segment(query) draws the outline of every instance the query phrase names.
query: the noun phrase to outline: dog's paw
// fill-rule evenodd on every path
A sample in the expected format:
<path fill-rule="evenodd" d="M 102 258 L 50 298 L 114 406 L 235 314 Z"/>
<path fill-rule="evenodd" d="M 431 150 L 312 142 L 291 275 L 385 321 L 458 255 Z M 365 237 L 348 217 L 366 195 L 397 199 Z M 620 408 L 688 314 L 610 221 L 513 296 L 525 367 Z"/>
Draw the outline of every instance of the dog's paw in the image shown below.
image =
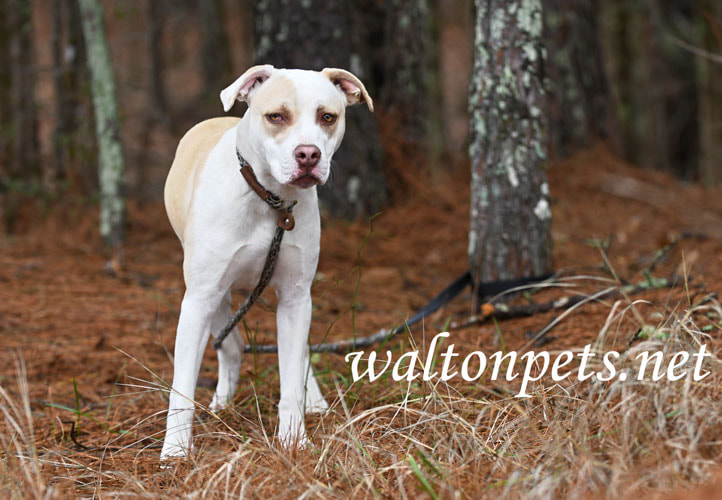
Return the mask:
<path fill-rule="evenodd" d="M 323 397 L 315 401 L 309 401 L 304 411 L 308 414 L 317 413 L 325 413 L 329 409 L 329 405 Z"/>
<path fill-rule="evenodd" d="M 160 458 L 161 462 L 163 468 L 163 464 L 172 465 L 177 459 L 188 458 L 190 454 L 190 449 L 181 445 L 165 441 L 162 449 Z"/>
<path fill-rule="evenodd" d="M 290 436 L 278 436 L 278 441 L 281 447 L 286 450 L 290 450 L 295 449 L 300 450 L 309 448 L 311 444 L 304 432 L 303 435 L 294 437 Z"/>
<path fill-rule="evenodd" d="M 214 393 L 214 395 L 210 404 L 209 409 L 214 412 L 222 410 L 228 407 L 229 402 L 229 398 L 227 396 L 219 395 L 218 393 Z"/>
<path fill-rule="evenodd" d="M 308 442 L 306 435 L 302 414 L 290 416 L 281 414 L 279 420 L 278 437 L 278 441 L 282 448 L 286 449 L 297 448 L 303 448 L 307 446 Z"/>

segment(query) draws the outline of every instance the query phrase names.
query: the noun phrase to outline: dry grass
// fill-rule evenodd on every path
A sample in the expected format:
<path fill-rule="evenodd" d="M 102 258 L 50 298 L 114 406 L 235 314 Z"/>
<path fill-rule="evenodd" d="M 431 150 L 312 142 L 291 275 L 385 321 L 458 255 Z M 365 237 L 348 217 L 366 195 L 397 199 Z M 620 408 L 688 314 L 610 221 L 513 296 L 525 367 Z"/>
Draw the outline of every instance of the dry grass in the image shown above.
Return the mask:
<path fill-rule="evenodd" d="M 623 352 L 616 365 L 631 375 L 627 381 L 567 381 L 557 384 L 545 379 L 530 388 L 532 399 L 513 398 L 515 385 L 506 383 L 395 383 L 387 376 L 374 383 L 349 383 L 346 367 L 333 357 L 319 376 L 333 405 L 328 415 L 308 418 L 313 446 L 305 450 L 282 451 L 273 441 L 274 403 L 255 391 L 262 384 L 277 384 L 275 370 L 267 370 L 254 379 L 253 389 L 240 394 L 231 409 L 215 416 L 199 404 L 200 421 L 196 425 L 196 447 L 192 460 L 161 469 L 157 456 L 164 414 L 145 411 L 144 416 L 119 414 L 112 407 L 145 400 L 144 408 L 165 406 L 167 387 L 148 370 L 144 380 L 126 378 L 126 388 L 101 408 L 59 408 L 79 426 L 78 436 L 71 437 L 57 414 L 47 434 L 37 431 L 49 423 L 28 396 L 22 359 L 18 357 L 16 390 L 0 387 L 4 424 L 0 437 L 0 495 L 7 498 L 57 498 L 69 495 L 150 497 L 177 496 L 208 498 L 246 497 L 317 498 L 379 497 L 482 498 L 579 498 L 594 494 L 610 498 L 701 483 L 722 457 L 719 436 L 722 429 L 721 368 L 715 357 L 703 367 L 713 373 L 703 381 L 634 381 L 635 354 L 641 350 L 665 352 L 665 360 L 678 351 L 698 352 L 700 343 L 715 344 L 707 332 L 718 334 L 722 310 L 714 296 L 685 300 L 673 308 L 624 299 L 609 305 L 609 316 L 593 347 L 600 353 L 614 348 Z M 640 329 L 649 337 L 628 345 L 628 332 Z M 651 306 L 658 308 L 656 325 L 643 324 Z M 404 348 L 398 344 L 395 356 Z"/>
<path fill-rule="evenodd" d="M 172 346 L 182 292 L 182 253 L 160 207 L 145 206 L 132 213 L 128 247 L 129 274 L 119 279 L 102 273 L 104 259 L 97 254 L 96 213 L 81 207 L 40 223 L 26 236 L 0 240 L 0 336 L 3 340 L 0 373 L 0 498 L 148 497 L 246 498 L 545 498 L 644 497 L 675 488 L 689 488 L 720 475 L 721 368 L 715 358 L 704 365 L 713 374 L 702 381 L 566 381 L 556 384 L 547 378 L 529 388 L 532 399 L 514 398 L 519 382 L 494 381 L 402 384 L 385 377 L 375 382 L 349 383 L 349 368 L 338 355 L 313 356 L 314 368 L 332 411 L 305 419 L 312 445 L 308 450 L 281 451 L 274 442 L 279 394 L 276 356 L 245 356 L 238 393 L 230 409 L 215 416 L 202 408 L 211 398 L 216 356 L 208 350 L 202 367 L 193 459 L 161 469 L 158 449 L 164 432 Z M 318 283 L 314 286 L 313 341 L 346 339 L 356 327 L 361 335 L 394 325 L 465 268 L 469 180 L 461 176 L 428 198 L 400 203 L 376 220 L 376 231 L 364 250 L 361 291 L 355 273 L 358 249 L 369 231 L 368 224 L 325 224 Z M 554 202 L 554 266 L 571 274 L 599 274 L 601 261 L 591 241 L 613 240 L 607 265 L 634 282 L 651 255 L 688 227 L 684 220 L 641 201 L 616 198 L 597 189 L 608 172 L 639 178 L 673 192 L 685 206 L 722 214 L 722 192 L 706 193 L 651 172 L 630 169 L 597 149 L 549 169 Z M 625 354 L 615 364 L 632 373 L 635 353 L 642 349 L 697 352 L 699 342 L 718 355 L 722 312 L 716 298 L 705 293 L 722 288 L 722 242 L 702 237 L 683 240 L 657 269 L 659 277 L 676 273 L 683 254 L 688 268 L 694 263 L 695 287 L 658 290 L 612 302 L 586 304 L 559 321 L 543 350 L 580 349 L 591 341 L 599 351 L 616 350 Z M 555 313 L 526 318 L 466 328 L 451 332 L 458 353 L 481 349 L 488 355 L 502 346 L 520 352 L 530 341 L 526 331 L 541 331 Z M 449 314 L 460 323 L 467 317 L 467 303 L 461 300 L 426 321 L 426 330 L 388 343 L 396 358 L 417 344 L 424 351 Z M 274 341 L 274 313 L 260 303 L 248 321 L 261 343 Z M 592 294 L 609 285 L 606 279 L 538 293 L 539 302 L 582 292 Z M 640 330 L 647 338 L 630 339 Z"/>

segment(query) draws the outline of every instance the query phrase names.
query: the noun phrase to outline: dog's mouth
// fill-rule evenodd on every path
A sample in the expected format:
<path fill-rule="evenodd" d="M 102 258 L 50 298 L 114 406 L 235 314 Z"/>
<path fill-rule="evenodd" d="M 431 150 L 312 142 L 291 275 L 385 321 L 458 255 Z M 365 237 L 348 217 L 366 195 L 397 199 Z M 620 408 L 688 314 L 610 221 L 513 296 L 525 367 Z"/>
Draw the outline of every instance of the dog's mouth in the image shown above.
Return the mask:
<path fill-rule="evenodd" d="M 320 184 L 320 180 L 315 176 L 311 174 L 304 174 L 291 181 L 290 184 L 298 187 L 304 188 L 308 188 L 318 184 Z"/>

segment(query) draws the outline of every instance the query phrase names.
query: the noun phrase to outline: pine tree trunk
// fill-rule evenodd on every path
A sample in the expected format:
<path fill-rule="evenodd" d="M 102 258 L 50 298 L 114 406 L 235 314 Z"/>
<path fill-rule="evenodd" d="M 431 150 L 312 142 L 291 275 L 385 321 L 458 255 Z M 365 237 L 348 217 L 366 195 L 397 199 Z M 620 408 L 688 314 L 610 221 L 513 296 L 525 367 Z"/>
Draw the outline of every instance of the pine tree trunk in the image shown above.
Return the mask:
<path fill-rule="evenodd" d="M 550 200 L 544 164 L 546 155 L 543 71 L 545 53 L 542 41 L 542 12 L 540 0 L 476 0 L 476 21 L 475 60 L 470 93 L 470 149 L 472 176 L 471 224 L 469 238 L 469 255 L 473 279 L 476 284 L 485 281 L 542 275 L 551 269 Z"/>
<path fill-rule="evenodd" d="M 355 41 L 359 24 L 352 22 L 355 17 L 353 2 L 346 0 L 329 2 L 322 0 L 308 0 L 301 2 L 287 2 L 280 0 L 253 0 L 255 60 L 257 64 L 269 63 L 279 67 L 319 70 L 325 67 L 339 67 L 353 72 L 364 82 L 367 73 L 363 58 L 359 55 Z M 333 216 L 351 219 L 376 212 L 386 200 L 386 183 L 382 166 L 382 155 L 376 120 L 364 107 L 356 106 L 346 109 L 346 133 L 342 145 L 335 155 L 330 179 L 326 185 L 317 188 L 323 208 Z"/>
<path fill-rule="evenodd" d="M 429 30 L 429 7 L 426 0 L 389 0 L 384 3 L 386 20 L 385 41 L 385 75 L 383 92 L 380 101 L 388 114 L 399 120 L 400 137 L 405 141 L 423 146 L 427 131 L 426 114 L 427 108 L 426 93 L 426 56 L 427 34 Z"/>
<path fill-rule="evenodd" d="M 37 128 L 35 98 L 35 81 L 32 31 L 31 26 L 32 5 L 29 0 L 8 0 L 8 17 L 11 36 L 10 46 L 11 99 L 8 104 L 12 111 L 12 119 L 13 123 L 11 155 L 10 162 L 13 175 L 25 181 L 30 180 L 37 171 L 38 164 L 37 151 Z"/>
<path fill-rule="evenodd" d="M 708 57 L 696 56 L 695 61 L 697 72 L 697 88 L 699 103 L 699 166 L 700 180 L 706 184 L 717 184 L 722 183 L 722 63 L 711 61 Z M 704 0 L 699 2 L 697 14 L 700 18 L 699 41 L 699 47 L 709 53 L 716 54 L 722 54 L 722 4 L 717 0 Z"/>
<path fill-rule="evenodd" d="M 598 0 L 543 0 L 544 21 L 544 36 L 548 53 L 546 72 L 550 90 L 549 122 L 550 144 L 555 152 L 563 155 L 607 137 L 610 118 L 608 111 L 610 106 L 608 86 L 600 39 Z"/>
<path fill-rule="evenodd" d="M 199 3 L 201 21 L 203 32 L 202 61 L 203 65 L 205 85 L 208 91 L 215 101 L 218 90 L 223 88 L 230 71 L 230 59 L 229 44 L 224 30 L 223 19 L 223 6 L 221 0 L 204 0 Z"/>
<path fill-rule="evenodd" d="M 148 25 L 148 50 L 150 61 L 151 90 L 152 104 L 157 118 L 164 123 L 168 123 L 168 109 L 165 89 L 163 83 L 164 61 L 162 47 L 162 21 L 166 13 L 165 11 L 164 4 L 161 0 L 147 0 L 146 18 Z"/>
<path fill-rule="evenodd" d="M 663 3 L 653 0 L 616 0 L 600 3 L 604 46 L 609 63 L 610 86 L 620 130 L 618 141 L 627 160 L 640 165 L 666 170 L 691 181 L 699 176 L 699 113 L 700 107 L 695 57 L 688 51 L 678 46 L 674 41 L 675 36 L 692 41 L 695 36 L 691 14 L 695 3 L 691 0 L 672 0 Z"/>
<path fill-rule="evenodd" d="M 9 191 L 9 180 L 10 176 L 9 161 L 10 154 L 9 147 L 11 136 L 9 132 L 11 127 L 12 119 L 10 111 L 6 105 L 0 105 L 0 232 L 10 232 L 12 223 L 11 216 L 11 203 Z M 0 0 L 0 68 L 10 68 L 10 34 L 7 8 L 8 0 Z M 10 78 L 0 78 L 0 103 L 7 103 L 11 102 Z"/>
<path fill-rule="evenodd" d="M 30 0 L 4 0 L 1 5 L 4 10 L 2 16 L 4 23 L 2 27 L 3 51 L 3 68 L 8 75 L 1 85 L 5 100 L 0 101 L 0 107 L 4 108 L 2 115 L 0 144 L 4 152 L 3 162 L 7 163 L 0 187 L 3 207 L 2 214 L 7 231 L 13 232 L 15 219 L 20 205 L 21 191 L 29 185 L 36 185 L 39 180 L 39 167 L 35 86 L 36 78 L 34 64 L 34 53 L 32 33 L 32 4 Z"/>
<path fill-rule="evenodd" d="M 113 74 L 108 47 L 103 26 L 102 10 L 98 0 L 79 0 L 91 80 L 99 154 L 99 163 L 98 168 L 100 184 L 100 232 L 105 244 L 112 248 L 118 248 L 122 244 L 124 212 L 125 205 L 122 189 L 124 174 L 124 162 L 119 130 L 119 122 Z"/>
<path fill-rule="evenodd" d="M 53 143 L 55 158 L 52 169 L 46 170 L 44 177 L 46 188 L 52 193 L 57 187 L 57 182 L 68 177 L 71 163 L 79 154 L 84 134 L 79 128 L 79 118 L 84 114 L 79 111 L 81 96 L 84 92 L 84 84 L 87 76 L 84 70 L 85 52 L 83 44 L 79 10 L 75 0 L 53 0 L 52 9 L 52 47 L 55 119 L 53 134 Z"/>

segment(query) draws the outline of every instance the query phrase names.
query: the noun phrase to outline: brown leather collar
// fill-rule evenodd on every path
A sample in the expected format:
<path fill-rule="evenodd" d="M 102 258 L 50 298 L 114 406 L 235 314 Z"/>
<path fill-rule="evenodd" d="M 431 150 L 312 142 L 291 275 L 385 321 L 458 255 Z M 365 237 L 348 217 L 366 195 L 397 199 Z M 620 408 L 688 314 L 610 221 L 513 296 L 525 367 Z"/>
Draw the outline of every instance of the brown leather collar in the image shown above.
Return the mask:
<path fill-rule="evenodd" d="M 292 208 L 298 202 L 294 201 L 284 208 L 284 200 L 277 195 L 265 189 L 258 180 L 250 164 L 243 158 L 238 149 L 235 150 L 239 161 L 241 174 L 256 194 L 273 209 L 278 211 L 277 226 L 288 231 L 293 230 L 295 226 L 295 220 L 292 214 Z"/>

